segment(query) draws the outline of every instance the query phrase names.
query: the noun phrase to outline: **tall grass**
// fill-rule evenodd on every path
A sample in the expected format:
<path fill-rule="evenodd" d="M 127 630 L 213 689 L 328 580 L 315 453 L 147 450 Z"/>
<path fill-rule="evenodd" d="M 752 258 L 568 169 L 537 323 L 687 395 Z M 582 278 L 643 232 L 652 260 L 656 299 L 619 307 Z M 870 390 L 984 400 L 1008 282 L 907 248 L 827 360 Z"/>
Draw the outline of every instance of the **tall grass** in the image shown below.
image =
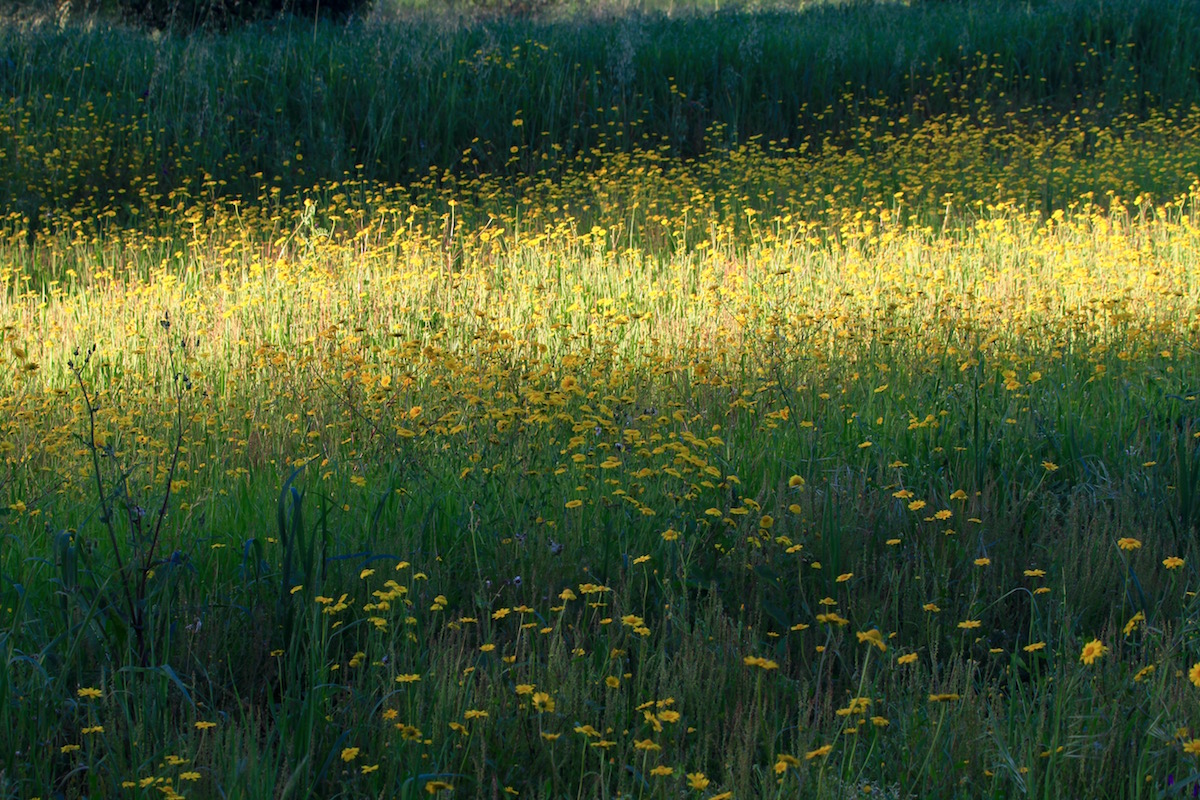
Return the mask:
<path fill-rule="evenodd" d="M 553 22 L 420 15 L 389 24 L 325 25 L 270 23 L 222 36 L 175 38 L 100 24 L 90 27 L 8 26 L 0 43 L 0 90 L 6 97 L 3 201 L 27 214 L 89 201 L 122 214 L 144 196 L 169 205 L 172 196 L 256 195 L 266 187 L 287 190 L 348 175 L 405 184 L 436 172 L 466 179 L 486 174 L 553 174 L 603 151 L 658 150 L 685 158 L 746 143 L 814 152 L 847 147 L 869 158 L 879 137 L 903 136 L 944 117 L 974 123 L 982 113 L 1008 127 L 1010 115 L 1076 140 L 1075 155 L 1087 156 L 1109 124 L 1131 114 L 1135 120 L 1184 112 L 1197 103 L 1197 12 L 1191 0 L 1140 0 L 1132 3 L 950 4 L 814 6 L 798 12 L 685 16 L 638 15 Z"/>
<path fill-rule="evenodd" d="M 5 32 L 26 55 L 57 41 L 64 60 L 17 69 L 3 155 L 15 197 L 0 237 L 0 655 L 0 795 L 19 797 L 145 796 L 924 797 L 1157 797 L 1193 791 L 1200 762 L 1197 515 L 1200 466 L 1196 404 L 1200 174 L 1191 89 L 1111 90 L 1118 62 L 1137 85 L 1174 31 L 1112 54 L 1071 89 L 1034 78 L 994 94 L 980 55 L 923 114 L 854 71 L 896 57 L 866 47 L 828 86 L 857 85 L 806 133 L 747 129 L 762 98 L 743 84 L 724 101 L 744 110 L 706 122 L 697 153 L 647 111 L 653 145 L 633 146 L 632 127 L 553 123 L 557 99 L 531 95 L 559 56 L 623 25 L 643 31 L 636 58 L 668 62 L 684 109 L 722 37 L 758 24 L 764 42 L 821 38 L 780 15 L 586 22 L 570 29 L 513 22 L 416 29 L 404 58 L 455 75 L 447 54 L 493 36 L 504 59 L 486 69 L 535 77 L 472 100 L 504 158 L 427 153 L 384 137 L 359 169 L 350 160 L 331 79 L 304 132 L 277 121 L 242 141 L 228 117 L 272 107 L 314 64 L 344 65 L 343 84 L 382 94 L 382 30 L 276 28 L 181 42 L 104 28 Z M 857 20 L 917 51 L 955 20 L 958 36 L 1019 29 L 1037 41 L 1074 42 L 1082 5 L 1031 6 L 992 16 L 971 6 L 855 7 L 808 12 L 831 42 Z M 396 81 L 413 132 L 465 125 L 467 101 Z M 162 72 L 134 115 L 121 108 L 154 63 Z M 1139 15 L 1185 7 L 1146 2 L 1122 17 L 1136 32 Z M 203 95 L 246 99 L 189 117 Z M 216 79 L 237 62 L 257 90 Z M 1039 49 L 1028 75 L 1050 77 L 1053 58 Z M 944 84 L 954 67 L 933 59 L 929 80 Z"/>

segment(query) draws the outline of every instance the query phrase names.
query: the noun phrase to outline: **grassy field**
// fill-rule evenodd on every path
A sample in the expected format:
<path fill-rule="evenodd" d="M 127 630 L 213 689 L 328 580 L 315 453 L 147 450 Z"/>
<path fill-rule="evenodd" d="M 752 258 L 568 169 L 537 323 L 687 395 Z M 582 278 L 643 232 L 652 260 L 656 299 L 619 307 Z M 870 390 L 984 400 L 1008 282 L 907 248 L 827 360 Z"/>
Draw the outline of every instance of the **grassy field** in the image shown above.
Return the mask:
<path fill-rule="evenodd" d="M 418 797 L 673 798 L 1192 797 L 1200 784 L 1200 135 L 1200 7 L 1191 1 L 830 5 L 799 12 L 563 15 L 523 20 L 424 10 L 334 26 L 280 21 L 186 40 L 82 18 L 8 20 L 0 38 L 0 658 L 0 797 Z"/>

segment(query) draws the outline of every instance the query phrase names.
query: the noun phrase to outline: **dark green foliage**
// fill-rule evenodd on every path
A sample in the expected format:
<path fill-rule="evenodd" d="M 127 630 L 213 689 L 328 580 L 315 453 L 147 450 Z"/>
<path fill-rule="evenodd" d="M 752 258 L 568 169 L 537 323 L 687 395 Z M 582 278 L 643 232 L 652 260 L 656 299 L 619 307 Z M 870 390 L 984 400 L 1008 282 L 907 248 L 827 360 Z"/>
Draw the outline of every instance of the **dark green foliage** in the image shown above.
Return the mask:
<path fill-rule="evenodd" d="M 417 18 L 398 24 L 337 26 L 313 19 L 363 10 L 366 0 L 109 0 L 152 26 L 229 28 L 198 50 L 160 42 L 141 32 L 102 26 L 80 33 L 69 56 L 59 35 L 0 38 L 0 91 L 29 106 L 43 132 L 37 152 L 79 152 L 78 174 L 59 176 L 27 161 L 28 147 L 9 149 L 13 189 L 0 182 L 0 205 L 37 192 L 67 206 L 83 195 L 198 190 L 209 172 L 222 194 L 259 192 L 262 178 L 286 189 L 346 174 L 405 184 L 437 167 L 466 177 L 486 173 L 524 174 L 557 167 L 602 145 L 609 150 L 666 147 L 670 155 L 691 157 L 749 140 L 802 145 L 810 152 L 829 146 L 870 152 L 876 142 L 948 113 L 976 119 L 982 109 L 1052 122 L 1088 107 L 1092 116 L 1077 120 L 1081 130 L 1121 115 L 1187 108 L 1200 99 L 1197 0 L 1134 0 L 1117 8 L 1074 0 L 1052 4 L 850 4 L 795 12 L 682 17 L 640 16 L 551 20 L 521 16 L 544 0 L 476 0 L 470 7 L 491 11 L 463 24 Z M 86 145 L 65 140 L 63 120 L 96 112 L 105 117 L 85 123 L 112 144 L 102 156 L 91 136 Z M 94 63 L 82 86 L 93 107 L 85 111 L 78 87 L 63 82 L 80 60 Z M 877 127 L 870 142 L 854 133 L 865 117 Z M 1091 153 L 1095 144 L 1082 133 L 1079 155 Z M 232 25 L 259 16 L 270 24 Z M 285 9 L 293 22 L 275 22 Z"/>
<path fill-rule="evenodd" d="M 499 17 L 505 17 L 528 18 L 543 14 L 561 5 L 561 0 L 471 0 L 470 4 L 475 10 L 484 14 Z"/>
<path fill-rule="evenodd" d="M 288 15 L 306 18 L 322 18 L 344 19 L 368 9 L 372 0 L 117 0 L 119 14 L 125 21 L 144 26 L 185 32 L 200 29 L 224 30 L 235 24 Z"/>

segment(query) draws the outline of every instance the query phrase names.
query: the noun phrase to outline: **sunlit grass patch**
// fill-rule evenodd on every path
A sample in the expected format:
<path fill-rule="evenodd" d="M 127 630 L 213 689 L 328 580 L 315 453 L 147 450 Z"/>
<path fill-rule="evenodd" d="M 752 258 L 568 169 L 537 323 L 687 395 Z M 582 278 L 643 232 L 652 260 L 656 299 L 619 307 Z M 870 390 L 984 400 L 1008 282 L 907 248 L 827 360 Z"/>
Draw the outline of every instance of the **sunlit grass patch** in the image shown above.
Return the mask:
<path fill-rule="evenodd" d="M 160 557 L 148 574 L 147 634 L 154 673 L 94 672 L 74 661 L 62 678 L 87 690 L 45 769 L 21 758 L 30 781 L 97 758 L 148 713 L 182 772 L 146 767 L 133 750 L 95 763 L 94 779 L 205 791 L 232 779 L 228 757 L 258 724 L 293 732 L 253 744 L 264 764 L 296 759 L 295 775 L 371 791 L 414 774 L 459 788 L 491 780 L 557 794 L 580 784 L 671 793 L 678 782 L 709 787 L 940 785 L 951 752 L 951 781 L 998 787 L 1042 778 L 1092 786 L 1110 773 L 1056 749 L 1113 713 L 1138 726 L 1100 740 L 1106 752 L 1134 729 L 1154 736 L 1164 714 L 1187 727 L 1189 628 L 1196 444 L 1190 382 L 1196 301 L 1191 196 L 1165 205 L 1081 209 L 1049 218 L 1000 204 L 971 227 L 923 228 L 880 208 L 828 230 L 818 224 L 754 219 L 755 239 L 659 255 L 560 230 L 521 244 L 505 229 L 495 250 L 466 250 L 448 267 L 441 238 L 402 226 L 361 236 L 312 236 L 309 203 L 284 235 L 214 222 L 165 265 L 84 273 L 89 258 L 138 258 L 137 231 L 64 247 L 71 288 L 23 292 L 19 271 L 8 271 L 4 448 L 10 556 L 4 569 L 24 586 L 58 586 L 66 605 L 35 606 L 29 592 L 5 593 L 13 656 L 30 652 L 52 618 L 90 658 L 118 658 L 124 644 L 108 546 L 98 536 L 89 435 L 122 527 L 161 501 L 177 402 L 185 425 Z M 96 432 L 88 435 L 63 364 L 90 341 L 98 346 L 84 379 L 96 396 Z M 60 691 L 16 660 L 10 683 L 19 708 Z M 1186 757 L 1163 728 L 1163 742 L 1139 757 L 1173 764 Z M 1053 715 L 1021 722 L 1016 704 L 1056 697 Z M 168 346 L 191 388 L 173 400 Z M 1149 702 L 1146 718 L 1129 716 L 1133 696 Z M 141 685 L 158 680 L 153 707 Z"/>

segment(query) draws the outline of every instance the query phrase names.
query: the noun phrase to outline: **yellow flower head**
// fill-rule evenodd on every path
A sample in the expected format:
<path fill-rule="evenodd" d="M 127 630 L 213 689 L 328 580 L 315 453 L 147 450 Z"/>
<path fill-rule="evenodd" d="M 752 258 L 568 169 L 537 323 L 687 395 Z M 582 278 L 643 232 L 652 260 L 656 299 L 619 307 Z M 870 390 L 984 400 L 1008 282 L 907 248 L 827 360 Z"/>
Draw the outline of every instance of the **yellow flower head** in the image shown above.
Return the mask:
<path fill-rule="evenodd" d="M 1094 639 L 1085 645 L 1081 653 L 1080 661 L 1087 665 L 1093 664 L 1097 658 L 1101 657 L 1108 652 L 1108 648 L 1101 642 L 1097 639 Z"/>
<path fill-rule="evenodd" d="M 810 760 L 828 755 L 833 749 L 833 744 L 827 744 L 805 753 L 805 760 Z"/>
<path fill-rule="evenodd" d="M 799 759 L 794 756 L 783 754 L 778 754 L 776 762 L 774 766 L 774 770 L 776 774 L 781 774 L 785 772 L 790 768 L 798 767 L 801 763 Z"/>
<path fill-rule="evenodd" d="M 947 702 L 954 702 L 960 699 L 960 695 L 956 693 L 943 693 L 939 694 L 930 694 L 928 698 L 930 702 L 936 703 Z"/>
<path fill-rule="evenodd" d="M 755 656 L 744 656 L 743 663 L 748 666 L 756 666 L 765 670 L 771 670 L 778 669 L 778 665 L 776 661 Z"/>
<path fill-rule="evenodd" d="M 868 643 L 878 648 L 882 651 L 886 652 L 888 646 L 884 643 L 882 633 L 877 629 L 873 629 L 865 632 L 859 632 L 855 635 L 860 643 Z"/>

